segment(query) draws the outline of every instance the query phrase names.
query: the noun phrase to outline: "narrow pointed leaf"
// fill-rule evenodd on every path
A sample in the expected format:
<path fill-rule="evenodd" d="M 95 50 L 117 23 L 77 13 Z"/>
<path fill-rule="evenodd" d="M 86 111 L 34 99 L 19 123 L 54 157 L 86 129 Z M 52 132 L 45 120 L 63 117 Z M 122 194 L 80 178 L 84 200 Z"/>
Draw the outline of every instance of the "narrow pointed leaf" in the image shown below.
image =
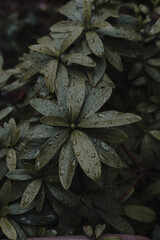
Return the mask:
<path fill-rule="evenodd" d="M 160 141 L 160 131 L 158 130 L 150 130 L 150 134 L 156 139 Z"/>
<path fill-rule="evenodd" d="M 51 136 L 42 147 L 40 152 L 36 160 L 36 164 L 35 166 L 37 171 L 44 167 L 54 156 L 62 145 L 65 142 L 69 135 L 69 130 L 59 130 L 59 133 L 56 133 Z"/>
<path fill-rule="evenodd" d="M 11 181 L 8 179 L 7 179 L 2 186 L 0 190 L 0 202 L 1 206 L 7 205 L 10 201 L 11 199 Z"/>
<path fill-rule="evenodd" d="M 46 85 L 49 90 L 49 91 L 53 93 L 55 88 L 55 81 L 57 72 L 58 64 L 58 60 L 56 59 L 54 59 L 50 61 L 40 72 L 42 74 L 44 74 L 45 81 Z"/>
<path fill-rule="evenodd" d="M 60 154 L 59 161 L 59 174 L 61 183 L 63 187 L 67 190 L 68 190 L 70 186 L 74 175 L 75 169 L 77 165 L 77 160 L 75 155 L 73 149 L 70 139 L 68 141 L 63 147 Z"/>
<path fill-rule="evenodd" d="M 158 19 L 153 26 L 152 26 L 150 31 L 149 34 L 152 35 L 156 34 L 160 32 L 160 18 L 158 18 Z"/>
<path fill-rule="evenodd" d="M 17 235 L 16 231 L 9 221 L 8 221 L 6 217 L 2 217 L 0 220 L 0 226 L 2 230 L 2 231 L 9 239 L 13 240 L 17 239 Z"/>
<path fill-rule="evenodd" d="M 96 64 L 93 59 L 89 57 L 84 54 L 80 53 L 70 53 L 72 54 L 68 54 L 63 57 L 64 62 L 65 61 L 69 61 L 68 62 L 77 64 L 88 67 L 95 67 L 96 65 Z"/>
<path fill-rule="evenodd" d="M 11 171 L 15 171 L 16 168 L 17 158 L 15 150 L 12 148 L 8 150 L 6 157 L 7 166 L 10 172 Z"/>
<path fill-rule="evenodd" d="M 87 226 L 83 226 L 83 230 L 87 237 L 88 236 L 90 238 L 92 238 L 94 236 L 93 227 L 89 225 L 85 225 Z"/>
<path fill-rule="evenodd" d="M 77 196 L 69 190 L 65 190 L 62 186 L 57 184 L 51 185 L 52 184 L 47 184 L 47 186 L 52 195 L 59 201 L 66 206 L 74 209 L 75 208 L 77 207 L 77 203 L 79 202 Z"/>
<path fill-rule="evenodd" d="M 106 21 L 101 21 L 103 22 L 97 22 L 92 24 L 92 27 L 97 28 L 106 29 L 110 27 L 112 25 L 110 23 Z"/>
<path fill-rule="evenodd" d="M 155 212 L 151 209 L 147 207 L 143 206 L 129 205 L 124 207 L 125 214 L 129 217 L 135 220 L 140 222 L 149 223 L 153 222 L 156 218 L 156 216 Z"/>
<path fill-rule="evenodd" d="M 25 190 L 22 197 L 21 202 L 21 207 L 24 208 L 30 205 L 35 198 L 39 191 L 41 187 L 42 181 L 39 179 L 34 180 L 32 183 L 31 182 Z"/>
<path fill-rule="evenodd" d="M 36 41 L 43 46 L 44 46 L 51 50 L 52 54 L 56 55 L 57 51 L 55 44 L 53 39 L 52 39 L 48 36 L 45 36 L 41 37 Z"/>
<path fill-rule="evenodd" d="M 35 98 L 31 100 L 30 103 L 32 107 L 43 115 L 46 116 L 59 116 L 63 117 L 64 113 L 63 114 L 63 110 L 61 110 L 59 106 L 49 100 L 40 98 Z"/>
<path fill-rule="evenodd" d="M 120 168 L 122 167 L 122 163 L 120 158 L 117 154 L 112 147 L 111 147 L 106 143 L 101 140 L 93 138 L 91 138 L 92 141 L 98 154 L 100 161 L 106 165 L 114 168 Z"/>
<path fill-rule="evenodd" d="M 84 0 L 83 3 L 83 11 L 85 22 L 87 25 L 90 25 L 91 17 L 91 8 L 90 4 L 88 0 Z"/>
<path fill-rule="evenodd" d="M 160 58 L 155 58 L 147 60 L 147 63 L 153 66 L 160 66 Z"/>
<path fill-rule="evenodd" d="M 39 124 L 41 125 L 38 125 L 33 128 L 29 129 L 30 130 L 26 133 L 25 137 L 31 140 L 31 139 L 38 138 L 47 138 L 51 136 L 52 134 L 56 129 L 54 127 L 54 130 L 51 126 L 47 126 L 43 124 Z"/>
<path fill-rule="evenodd" d="M 101 175 L 101 166 L 99 158 L 95 148 L 92 143 L 90 139 L 88 138 L 86 134 L 78 130 L 74 130 L 76 131 L 72 132 L 71 139 L 73 148 L 78 161 L 80 165 L 88 177 L 95 181 L 97 181 L 100 179 Z"/>
<path fill-rule="evenodd" d="M 9 179 L 14 180 L 19 180 L 23 181 L 25 180 L 29 180 L 33 178 L 33 176 L 29 174 L 26 170 L 22 169 L 17 169 L 14 171 L 8 172 L 6 175 Z"/>
<path fill-rule="evenodd" d="M 33 45 L 29 46 L 29 47 L 31 50 L 39 52 L 45 54 L 49 55 L 54 56 L 53 52 L 47 47 L 43 45 L 37 44 Z"/>
<path fill-rule="evenodd" d="M 75 28 L 75 22 L 69 21 L 63 21 L 65 20 L 58 22 L 52 26 L 51 25 L 50 29 L 52 32 L 65 33 L 73 31 Z M 78 22 L 77 25 L 78 27 Z"/>
<path fill-rule="evenodd" d="M 97 56 L 102 58 L 104 54 L 104 48 L 102 40 L 100 38 L 96 32 L 90 31 L 86 33 L 86 37 L 89 47 L 93 53 Z"/>
<path fill-rule="evenodd" d="M 7 107 L 1 110 L 0 113 L 0 121 L 5 117 L 11 112 L 14 110 L 14 107 L 9 107 L 11 106 Z"/>
<path fill-rule="evenodd" d="M 66 37 L 64 39 L 61 44 L 60 50 L 61 54 L 65 52 L 76 40 L 81 34 L 83 30 L 83 27 L 76 27 L 71 31 L 73 32 L 68 33 Z"/>
<path fill-rule="evenodd" d="M 97 226 L 96 224 L 95 231 L 95 235 L 97 239 L 101 236 L 106 227 L 106 224 L 101 225 L 103 224 L 98 224 Z M 120 240 L 122 239 L 118 239 L 116 240 Z"/>
<path fill-rule="evenodd" d="M 36 209 L 38 213 L 40 213 L 43 207 L 45 199 L 45 190 L 43 185 L 42 185 L 40 190 L 38 194 L 37 195 L 35 201 L 36 199 Z"/>
<path fill-rule="evenodd" d="M 59 12 L 71 20 L 78 22 L 81 21 L 82 13 L 81 15 L 80 11 L 77 11 L 76 5 L 76 1 L 75 3 L 72 1 L 69 2 L 58 9 L 58 13 Z"/>
<path fill-rule="evenodd" d="M 110 110 L 110 111 L 100 113 L 96 113 L 88 117 L 83 119 L 78 125 L 79 127 L 84 128 L 104 128 L 120 126 L 129 124 L 137 122 L 141 120 L 142 118 L 139 116 L 134 114 L 128 113 L 123 113 L 115 111 Z"/>
<path fill-rule="evenodd" d="M 30 205 L 25 208 L 22 208 L 19 202 L 17 203 L 11 204 L 9 207 L 9 215 L 18 215 L 23 214 L 30 211 L 31 210 L 35 207 L 35 203 L 30 204 Z"/>
<path fill-rule="evenodd" d="M 65 119 L 60 117 L 46 116 L 47 117 L 42 117 L 41 120 L 41 122 L 47 125 L 54 126 L 69 127 L 70 127 L 70 123 L 66 121 L 68 120 Z"/>
<path fill-rule="evenodd" d="M 85 117 L 88 117 L 98 111 L 107 101 L 110 97 L 112 92 L 112 89 L 110 88 L 105 88 L 99 89 L 93 88 L 90 93 L 86 100 L 81 112 L 80 115 L 79 119 L 81 119 Z"/>
<path fill-rule="evenodd" d="M 105 56 L 110 63 L 118 70 L 121 71 L 123 70 L 123 66 L 121 58 L 117 51 L 116 51 L 112 48 L 110 47 L 112 46 L 107 46 L 106 44 L 105 49 Z"/>
<path fill-rule="evenodd" d="M 75 79 L 72 81 L 68 91 L 68 95 L 67 104 L 68 106 L 70 119 L 73 124 L 77 118 L 79 114 L 84 100 L 85 94 L 85 82 L 83 78 L 77 76 L 79 75 L 77 74 Z"/>

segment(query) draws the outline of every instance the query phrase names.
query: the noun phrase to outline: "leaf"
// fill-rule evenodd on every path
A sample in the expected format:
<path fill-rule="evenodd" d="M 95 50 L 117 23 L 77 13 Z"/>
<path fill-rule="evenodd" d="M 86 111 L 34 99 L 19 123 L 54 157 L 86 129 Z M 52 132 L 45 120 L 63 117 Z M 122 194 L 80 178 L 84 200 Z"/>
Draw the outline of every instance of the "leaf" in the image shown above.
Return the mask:
<path fill-rule="evenodd" d="M 147 64 L 154 66 L 160 66 L 160 58 L 154 58 L 147 60 Z"/>
<path fill-rule="evenodd" d="M 106 227 L 106 224 L 101 225 L 103 224 L 100 224 L 96 225 L 95 230 L 95 234 L 97 240 L 102 234 Z"/>
<path fill-rule="evenodd" d="M 47 125 L 54 126 L 69 127 L 70 127 L 70 123 L 66 121 L 68 120 L 65 119 L 60 117 L 46 116 L 47 117 L 42 117 L 41 120 L 41 122 Z"/>
<path fill-rule="evenodd" d="M 41 74 L 45 74 L 44 75 L 46 86 L 49 90 L 49 91 L 53 93 L 55 88 L 55 81 L 57 72 L 58 64 L 58 60 L 56 59 L 51 60 L 46 66 L 45 64 L 45 66 L 40 72 Z"/>
<path fill-rule="evenodd" d="M 6 217 L 1 217 L 0 222 L 0 226 L 2 230 L 2 231 L 9 239 L 13 240 L 17 239 L 17 235 L 16 231 L 9 221 L 8 221 Z"/>
<path fill-rule="evenodd" d="M 59 171 L 60 181 L 63 187 L 67 190 L 68 190 L 70 186 L 74 175 L 75 169 L 77 165 L 77 160 L 75 155 L 73 149 L 70 138 L 68 141 L 63 147 L 60 154 L 59 159 Z"/>
<path fill-rule="evenodd" d="M 100 22 L 96 22 L 92 24 L 92 27 L 97 28 L 106 29 L 110 27 L 112 25 L 108 22 L 106 21 L 102 21 Z"/>
<path fill-rule="evenodd" d="M 148 75 L 153 79 L 158 82 L 160 82 L 160 72 L 158 68 L 156 68 L 145 65 L 144 68 Z"/>
<path fill-rule="evenodd" d="M 88 117 L 98 111 L 107 101 L 110 97 L 112 92 L 112 89 L 110 88 L 104 88 L 100 89 L 96 88 L 93 88 L 87 98 L 80 114 L 79 120 L 85 117 Z"/>
<path fill-rule="evenodd" d="M 93 53 L 97 56 L 101 58 L 104 56 L 104 48 L 102 40 L 100 38 L 96 32 L 90 31 L 86 33 L 86 37 L 89 47 Z"/>
<path fill-rule="evenodd" d="M 15 107 L 14 106 L 12 107 L 10 106 L 5 108 L 0 111 L 0 121 L 4 118 L 11 112 L 13 111 Z"/>
<path fill-rule="evenodd" d="M 152 136 L 156 139 L 160 141 L 160 131 L 158 130 L 151 130 L 149 131 Z"/>
<path fill-rule="evenodd" d="M 104 21 L 110 17 L 115 17 L 113 18 L 119 17 L 118 11 L 120 6 L 117 4 L 115 5 L 113 6 L 115 7 L 109 7 L 109 6 L 101 8 L 99 10 L 95 16 L 94 23 L 99 22 L 100 22 Z"/>
<path fill-rule="evenodd" d="M 129 113 L 123 113 L 115 111 L 110 110 L 110 111 L 100 113 L 96 113 L 90 116 L 83 119 L 78 125 L 78 127 L 85 128 L 104 128 L 120 126 L 129 124 L 140 121 L 141 119 L 141 117 L 137 115 Z"/>
<path fill-rule="evenodd" d="M 53 130 L 53 127 L 44 125 L 45 124 L 41 124 L 39 125 L 38 125 L 33 128 L 33 127 L 30 129 L 28 131 L 25 136 L 27 138 L 31 140 L 35 138 L 47 138 L 51 136 L 54 131 L 56 131 L 55 127 Z"/>
<path fill-rule="evenodd" d="M 106 69 L 106 63 L 105 56 L 104 58 L 100 58 L 96 60 L 96 66 L 97 67 L 88 69 L 87 73 L 90 81 L 93 87 L 95 87 L 100 80 L 104 74 Z M 103 79 L 102 80 L 103 82 Z"/>
<path fill-rule="evenodd" d="M 40 98 L 34 98 L 32 99 L 31 99 L 30 103 L 33 108 L 37 111 L 41 113 L 42 115 L 47 116 L 58 116 L 63 117 L 64 113 L 57 104 L 54 103 L 49 100 Z"/>
<path fill-rule="evenodd" d="M 88 0 L 83 0 L 83 13 L 86 25 L 89 26 L 91 21 L 91 8 L 90 4 Z"/>
<path fill-rule="evenodd" d="M 151 209 L 147 207 L 143 206 L 129 205 L 124 207 L 125 214 L 129 217 L 135 220 L 140 222 L 149 223 L 153 222 L 156 218 L 156 216 L 155 212 Z"/>
<path fill-rule="evenodd" d="M 96 64 L 93 59 L 89 57 L 84 54 L 80 53 L 70 53 L 72 54 L 68 54 L 63 57 L 63 60 L 66 61 L 67 61 L 71 63 L 79 64 L 83 66 L 90 67 L 95 67 L 96 65 Z"/>
<path fill-rule="evenodd" d="M 42 185 L 40 190 L 36 197 L 35 202 L 36 200 L 36 209 L 38 213 L 40 213 L 43 207 L 45 199 L 45 190 L 43 185 Z"/>
<path fill-rule="evenodd" d="M 19 215 L 24 214 L 28 212 L 34 208 L 35 207 L 35 203 L 30 204 L 30 205 L 25 208 L 22 208 L 20 204 L 21 203 L 14 203 L 13 205 L 12 203 L 9 207 L 9 215 Z"/>
<path fill-rule="evenodd" d="M 83 27 L 76 27 L 72 30 L 73 31 L 67 34 L 67 35 L 62 42 L 60 48 L 60 53 L 63 54 L 76 40 L 81 34 L 83 31 Z"/>
<path fill-rule="evenodd" d="M 54 156 L 62 145 L 67 139 L 69 135 L 69 130 L 59 130 L 59 133 L 56 133 L 51 136 L 42 147 L 39 154 L 38 155 L 36 161 L 35 167 L 37 171 L 38 171 L 46 165 Z"/>
<path fill-rule="evenodd" d="M 105 56 L 107 59 L 111 64 L 112 65 L 119 71 L 123 71 L 123 67 L 122 60 L 120 56 L 117 51 L 112 48 L 111 46 L 107 45 L 105 45 Z"/>
<path fill-rule="evenodd" d="M 49 184 L 47 184 L 49 190 L 54 197 L 59 201 L 66 206 L 71 208 L 73 209 L 77 207 L 78 199 L 71 191 L 67 190 L 67 191 L 62 187 L 57 184 L 53 185 Z"/>
<path fill-rule="evenodd" d="M 22 229 L 23 228 L 20 228 L 18 224 L 12 219 L 10 217 L 9 221 L 16 231 L 18 236 L 21 240 L 26 240 L 27 236 L 26 235 Z"/>
<path fill-rule="evenodd" d="M 39 52 L 45 54 L 52 56 L 55 56 L 54 52 L 46 46 L 41 44 L 36 44 L 34 45 L 30 45 L 29 47 L 31 50 Z"/>
<path fill-rule="evenodd" d="M 136 62 L 136 63 L 132 65 L 130 70 L 128 74 L 128 78 L 131 79 L 135 78 L 140 72 L 142 68 L 142 63 L 140 62 Z"/>
<path fill-rule="evenodd" d="M 75 121 L 78 117 L 84 100 L 85 94 L 85 80 L 80 75 L 78 78 L 78 72 L 75 76 L 74 74 L 75 78 L 72 81 L 70 86 L 68 90 L 68 95 L 67 102 L 69 113 L 69 118 L 71 122 L 72 123 L 76 122 Z"/>
<path fill-rule="evenodd" d="M 0 190 L 0 205 L 3 206 L 7 205 L 10 201 L 11 199 L 11 181 L 8 179 L 7 179 L 2 186 Z"/>
<path fill-rule="evenodd" d="M 42 181 L 39 179 L 35 179 L 37 180 L 33 180 L 28 186 L 25 190 L 22 197 L 21 202 L 21 207 L 24 208 L 30 205 L 35 198 L 39 191 L 41 187 Z"/>
<path fill-rule="evenodd" d="M 71 137 L 72 144 L 75 154 L 80 165 L 88 177 L 95 181 L 97 181 L 100 179 L 101 175 L 101 166 L 99 158 L 95 148 L 92 143 L 90 139 L 88 138 L 86 134 L 81 131 L 77 130 L 76 130 L 72 132 Z"/>
<path fill-rule="evenodd" d="M 5 175 L 7 171 L 6 159 L 5 161 L 5 159 L 0 159 L 0 181 L 2 180 L 2 179 Z M 0 158 L 1 158 L 1 151 L 0 152 Z M 3 152 L 2 153 L 6 153 L 5 151 Z M 4 155 L 2 154 L 2 156 L 5 156 L 5 154 Z"/>
<path fill-rule="evenodd" d="M 111 147 L 106 143 L 100 140 L 91 138 L 92 141 L 98 154 L 100 161 L 105 164 L 111 167 L 116 168 L 122 168 L 122 163 L 120 158 L 117 154 L 112 147 Z"/>
<path fill-rule="evenodd" d="M 9 149 L 6 156 L 7 166 L 10 172 L 11 171 L 15 171 L 16 167 L 17 159 L 15 150 L 12 148 L 10 149 Z"/>
<path fill-rule="evenodd" d="M 93 238 L 94 235 L 92 226 L 88 225 L 84 225 L 86 226 L 83 226 L 83 230 L 87 237 L 88 236 L 89 238 Z"/>
<path fill-rule="evenodd" d="M 76 2 L 71 1 L 69 2 L 58 9 L 58 12 L 62 14 L 68 18 L 72 20 L 77 22 L 78 20 L 78 22 L 81 21 L 81 16 L 82 18 L 80 11 L 77 11 L 76 4 Z"/>
<path fill-rule="evenodd" d="M 150 35 L 152 35 L 156 34 L 160 32 L 160 18 L 158 18 L 158 20 L 154 23 L 149 32 Z"/>
<path fill-rule="evenodd" d="M 60 63 L 58 67 L 58 71 L 56 72 L 58 72 L 55 84 L 56 85 L 56 89 L 57 89 L 59 95 L 59 92 L 63 85 L 64 88 L 68 88 L 69 83 L 69 79 L 67 70 L 65 66 L 61 63 Z M 63 97 L 62 95 L 61 97 Z"/>
<path fill-rule="evenodd" d="M 15 171 L 7 172 L 6 176 L 10 179 L 13 180 L 19 180 L 23 181 L 25 180 L 29 180 L 33 178 L 34 177 L 30 175 L 26 170 L 22 169 L 16 169 Z"/>
<path fill-rule="evenodd" d="M 78 23 L 75 24 L 75 22 L 65 20 L 64 22 L 64 20 L 59 22 L 58 22 L 50 27 L 50 29 L 51 31 L 57 33 L 55 32 L 61 33 L 65 33 L 69 32 L 68 33 L 74 30 L 75 30 L 76 24 L 78 28 Z"/>

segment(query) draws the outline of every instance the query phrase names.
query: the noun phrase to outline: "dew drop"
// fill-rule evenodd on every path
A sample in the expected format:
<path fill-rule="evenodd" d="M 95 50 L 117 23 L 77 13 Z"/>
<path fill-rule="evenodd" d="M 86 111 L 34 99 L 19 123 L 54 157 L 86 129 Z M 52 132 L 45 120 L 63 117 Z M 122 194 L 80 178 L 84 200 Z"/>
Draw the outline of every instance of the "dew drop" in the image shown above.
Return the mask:
<path fill-rule="evenodd" d="M 77 152 L 76 155 L 77 157 L 80 156 L 80 152 Z"/>
<path fill-rule="evenodd" d="M 77 141 L 74 140 L 73 143 L 74 147 L 77 143 Z"/>
<path fill-rule="evenodd" d="M 97 155 L 94 153 L 92 153 L 91 156 L 93 158 Z"/>

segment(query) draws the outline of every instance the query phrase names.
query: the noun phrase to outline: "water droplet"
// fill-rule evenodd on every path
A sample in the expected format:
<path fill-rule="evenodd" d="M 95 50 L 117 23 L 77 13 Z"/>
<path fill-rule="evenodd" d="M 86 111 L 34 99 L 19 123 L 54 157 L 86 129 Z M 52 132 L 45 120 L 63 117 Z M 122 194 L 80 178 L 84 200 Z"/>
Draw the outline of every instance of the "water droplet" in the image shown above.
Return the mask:
<path fill-rule="evenodd" d="M 108 121 L 108 124 L 111 125 L 112 123 L 112 121 Z"/>
<path fill-rule="evenodd" d="M 40 169 L 40 163 L 39 160 L 36 164 L 37 169 Z"/>
<path fill-rule="evenodd" d="M 74 147 L 77 143 L 77 141 L 74 140 L 73 143 Z"/>
<path fill-rule="evenodd" d="M 90 58 L 89 63 L 93 63 L 93 62 Z"/>
<path fill-rule="evenodd" d="M 92 39 L 88 41 L 91 43 L 93 43 L 95 41 Z"/>
<path fill-rule="evenodd" d="M 76 154 L 77 157 L 81 155 L 80 154 L 78 151 Z"/>
<path fill-rule="evenodd" d="M 94 153 L 92 153 L 91 156 L 93 158 L 97 155 Z"/>

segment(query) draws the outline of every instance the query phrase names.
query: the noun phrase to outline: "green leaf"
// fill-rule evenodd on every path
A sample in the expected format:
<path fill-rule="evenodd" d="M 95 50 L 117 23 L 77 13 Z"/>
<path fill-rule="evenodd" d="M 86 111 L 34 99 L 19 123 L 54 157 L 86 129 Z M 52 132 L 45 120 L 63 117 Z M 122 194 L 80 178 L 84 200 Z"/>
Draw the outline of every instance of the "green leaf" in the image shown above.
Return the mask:
<path fill-rule="evenodd" d="M 117 4 L 112 7 L 106 6 L 108 7 L 104 7 L 100 9 L 99 10 L 95 16 L 94 23 L 100 22 L 104 21 L 110 17 L 115 17 L 113 18 L 119 17 L 118 11 L 119 9 L 119 5 Z"/>
<path fill-rule="evenodd" d="M 38 174 L 40 173 L 36 171 L 35 168 L 34 164 L 28 163 L 24 163 L 23 166 L 26 171 L 31 175 L 34 177 L 39 177 L 40 174 Z"/>
<path fill-rule="evenodd" d="M 84 54 L 80 53 L 70 53 L 72 54 L 68 54 L 63 57 L 64 62 L 65 61 L 69 61 L 68 62 L 77 64 L 88 67 L 95 67 L 96 65 L 96 64 L 93 59 L 89 57 Z"/>
<path fill-rule="evenodd" d="M 74 74 L 74 79 L 72 81 L 70 86 L 68 90 L 68 95 L 67 102 L 69 113 L 69 118 L 72 124 L 73 123 L 74 123 L 77 118 L 79 114 L 84 100 L 85 94 L 85 80 L 84 80 L 82 75 L 82 78 L 80 74 L 79 76 L 77 71 L 77 74 Z"/>
<path fill-rule="evenodd" d="M 57 33 L 55 32 L 61 33 L 65 33 L 69 32 L 68 33 L 73 31 L 74 30 L 75 30 L 76 25 L 78 28 L 78 21 L 77 23 L 70 21 L 66 21 L 68 20 L 64 21 L 64 20 L 59 22 L 58 22 L 52 26 L 50 28 L 51 31 Z M 80 25 L 79 26 L 80 28 Z"/>
<path fill-rule="evenodd" d="M 83 230 L 87 237 L 88 236 L 90 238 L 91 238 L 95 235 L 94 234 L 92 226 L 88 225 L 84 225 L 86 226 L 83 226 Z"/>
<path fill-rule="evenodd" d="M 158 130 L 151 130 L 149 131 L 152 136 L 156 139 L 160 141 L 160 131 Z"/>
<path fill-rule="evenodd" d="M 101 166 L 99 158 L 95 148 L 91 141 L 86 134 L 78 130 L 74 130 L 76 131 L 72 132 L 71 139 L 73 148 L 78 161 L 80 165 L 88 177 L 95 181 L 97 181 L 100 179 L 101 175 Z"/>
<path fill-rule="evenodd" d="M 92 27 L 97 28 L 106 29 L 110 27 L 112 25 L 110 23 L 106 21 L 101 21 L 103 22 L 96 22 L 92 24 Z"/>
<path fill-rule="evenodd" d="M 158 82 L 160 82 L 160 70 L 157 68 L 152 67 L 145 65 L 144 68 L 148 75 L 153 79 Z"/>
<path fill-rule="evenodd" d="M 52 184 L 47 184 L 47 186 L 52 195 L 59 201 L 66 206 L 74 209 L 75 208 L 77 207 L 78 199 L 71 191 L 67 190 L 66 190 L 62 187 L 57 184 L 51 185 Z"/>
<path fill-rule="evenodd" d="M 41 122 L 47 125 L 54 126 L 69 127 L 70 127 L 70 123 L 65 119 L 60 117 L 46 116 L 47 117 L 42 117 L 41 120 Z"/>
<path fill-rule="evenodd" d="M 60 48 L 60 53 L 63 54 L 75 41 L 81 34 L 83 31 L 83 27 L 76 27 L 72 30 L 73 31 L 67 34 L 67 35 L 62 42 Z"/>
<path fill-rule="evenodd" d="M 131 79 L 135 78 L 140 72 L 142 68 L 142 63 L 140 62 L 136 62 L 136 63 L 132 65 L 130 69 L 128 74 L 128 78 Z"/>
<path fill-rule="evenodd" d="M 135 220 L 140 222 L 149 223 L 153 222 L 156 218 L 156 216 L 155 212 L 151 209 L 147 207 L 143 206 L 129 205 L 124 207 L 125 214 L 129 217 Z"/>
<path fill-rule="evenodd" d="M 117 154 L 112 147 L 111 147 L 106 143 L 101 140 L 91 138 L 92 141 L 98 154 L 100 161 L 106 165 L 114 168 L 120 168 L 122 167 L 122 163 L 120 158 Z"/>
<path fill-rule="evenodd" d="M 56 59 L 51 60 L 46 66 L 45 64 L 45 67 L 39 72 L 42 74 L 44 74 L 44 77 L 46 85 L 49 90 L 49 91 L 53 93 L 55 88 L 55 81 L 57 72 L 58 64 L 58 60 Z"/>
<path fill-rule="evenodd" d="M 121 126 L 129 124 L 140 121 L 142 118 L 139 116 L 134 114 L 128 113 L 123 113 L 115 111 L 110 110 L 110 111 L 100 113 L 96 113 L 88 117 L 83 119 L 78 125 L 78 127 L 85 128 L 105 128 L 112 127 Z"/>
<path fill-rule="evenodd" d="M 103 224 L 100 224 L 96 225 L 95 230 L 95 234 L 97 240 L 102 234 L 106 227 L 106 224 L 101 225 Z"/>
<path fill-rule="evenodd" d="M 7 166 L 10 172 L 11 171 L 15 171 L 16 168 L 17 158 L 15 150 L 12 148 L 8 150 L 6 157 Z"/>
<path fill-rule="evenodd" d="M 17 169 L 14 171 L 8 172 L 6 175 L 9 179 L 14 180 L 21 180 L 21 181 L 25 180 L 29 180 L 33 178 L 34 177 L 30 175 L 26 170 L 22 169 Z"/>
<path fill-rule="evenodd" d="M 69 79 L 67 70 L 65 66 L 61 63 L 60 63 L 58 67 L 58 71 L 56 72 L 58 72 L 55 84 L 56 86 L 56 88 L 58 92 L 58 94 L 63 85 L 64 88 L 68 88 L 69 83 Z M 61 97 L 63 97 L 62 95 Z"/>
<path fill-rule="evenodd" d="M 83 13 L 85 22 L 87 26 L 90 26 L 91 18 L 91 8 L 90 4 L 88 0 L 83 0 Z"/>
<path fill-rule="evenodd" d="M 27 138 L 31 140 L 31 139 L 38 138 L 46 138 L 51 137 L 53 132 L 57 129 L 54 128 L 53 130 L 53 127 L 44 125 L 45 124 L 42 124 L 38 125 L 33 128 L 33 127 L 30 129 L 28 131 L 25 136 Z"/>
<path fill-rule="evenodd" d="M 11 181 L 8 179 L 7 179 L 2 186 L 0 190 L 0 205 L 3 206 L 7 205 L 10 201 L 11 199 Z"/>
<path fill-rule="evenodd" d="M 107 59 L 117 70 L 122 71 L 123 71 L 123 66 L 122 61 L 120 56 L 116 50 L 110 46 L 109 45 L 105 45 L 105 56 Z"/>
<path fill-rule="evenodd" d="M 105 88 L 99 89 L 97 88 L 93 88 L 87 98 L 80 114 L 79 120 L 85 117 L 88 117 L 98 111 L 107 101 L 110 97 L 112 92 L 112 89 L 110 88 Z"/>
<path fill-rule="evenodd" d="M 62 111 L 58 105 L 54 103 L 49 100 L 40 98 L 34 98 L 32 99 L 31 99 L 30 103 L 32 107 L 43 115 L 46 116 L 56 116 L 63 117 L 64 115 L 63 108 Z"/>
<path fill-rule="evenodd" d="M 47 46 L 38 44 L 34 44 L 36 45 L 32 45 L 28 47 L 33 51 L 35 51 L 45 54 L 52 56 L 56 56 L 55 55 L 52 51 L 53 50 L 50 50 Z"/>
<path fill-rule="evenodd" d="M 12 107 L 10 106 L 5 108 L 0 111 L 0 121 L 4 118 L 11 112 L 13 111 L 15 107 L 14 106 Z"/>
<path fill-rule="evenodd" d="M 36 209 L 38 213 L 40 213 L 43 207 L 45 200 L 45 190 L 43 185 L 42 185 L 40 190 L 37 195 L 35 200 L 36 204 Z"/>
<path fill-rule="evenodd" d="M 74 175 L 75 169 L 77 165 L 77 160 L 75 155 L 73 149 L 70 138 L 68 141 L 63 147 L 60 154 L 59 159 L 59 174 L 61 183 L 63 187 L 67 190 L 68 190 L 70 186 Z"/>
<path fill-rule="evenodd" d="M 30 204 L 30 205 L 25 208 L 22 208 L 20 204 L 21 203 L 13 203 L 15 204 L 11 204 L 9 207 L 9 215 L 18 215 L 26 213 L 33 209 L 35 207 L 35 203 Z"/>
<path fill-rule="evenodd" d="M 17 235 L 16 231 L 9 221 L 8 221 L 6 217 L 2 217 L 0 220 L 0 226 L 2 231 L 9 239 L 13 240 L 17 239 Z"/>
<path fill-rule="evenodd" d="M 30 205 L 37 195 L 41 187 L 42 181 L 39 179 L 35 179 L 37 180 L 33 180 L 28 186 L 25 190 L 22 197 L 21 202 L 21 207 L 24 208 Z"/>
<path fill-rule="evenodd" d="M 76 2 L 72 1 L 69 1 L 69 2 L 58 9 L 58 12 L 70 19 L 77 22 L 78 20 L 78 22 L 81 21 L 82 13 L 81 15 L 80 11 L 77 11 L 77 9 Z"/>
<path fill-rule="evenodd" d="M 158 19 L 153 25 L 151 28 L 151 30 L 149 32 L 150 35 L 152 35 L 156 34 L 160 32 L 160 18 L 158 18 Z"/>
<path fill-rule="evenodd" d="M 20 240 L 26 240 L 27 236 L 26 235 L 22 229 L 21 227 L 20 229 L 20 227 L 14 220 L 10 218 L 9 221 L 16 231 L 18 236 Z"/>
<path fill-rule="evenodd" d="M 147 64 L 154 66 L 160 66 L 160 58 L 154 58 L 147 60 Z"/>
<path fill-rule="evenodd" d="M 39 152 L 38 156 L 36 160 L 36 164 L 35 167 L 37 171 L 44 167 L 54 156 L 62 145 L 67 139 L 69 135 L 69 130 L 62 129 L 61 131 L 60 129 L 58 134 L 57 132 L 50 137 L 42 147 L 40 153 Z"/>
<path fill-rule="evenodd" d="M 102 40 L 100 38 L 96 32 L 90 31 L 86 33 L 86 37 L 89 47 L 93 53 L 97 56 L 101 58 L 104 56 L 104 48 Z"/>
<path fill-rule="evenodd" d="M 105 57 L 103 58 L 98 58 L 96 61 L 96 66 L 95 68 L 91 68 L 87 70 L 87 73 L 90 81 L 93 87 L 95 87 L 100 80 L 104 74 L 106 69 L 106 62 Z M 103 82 L 103 79 L 102 80 Z"/>

